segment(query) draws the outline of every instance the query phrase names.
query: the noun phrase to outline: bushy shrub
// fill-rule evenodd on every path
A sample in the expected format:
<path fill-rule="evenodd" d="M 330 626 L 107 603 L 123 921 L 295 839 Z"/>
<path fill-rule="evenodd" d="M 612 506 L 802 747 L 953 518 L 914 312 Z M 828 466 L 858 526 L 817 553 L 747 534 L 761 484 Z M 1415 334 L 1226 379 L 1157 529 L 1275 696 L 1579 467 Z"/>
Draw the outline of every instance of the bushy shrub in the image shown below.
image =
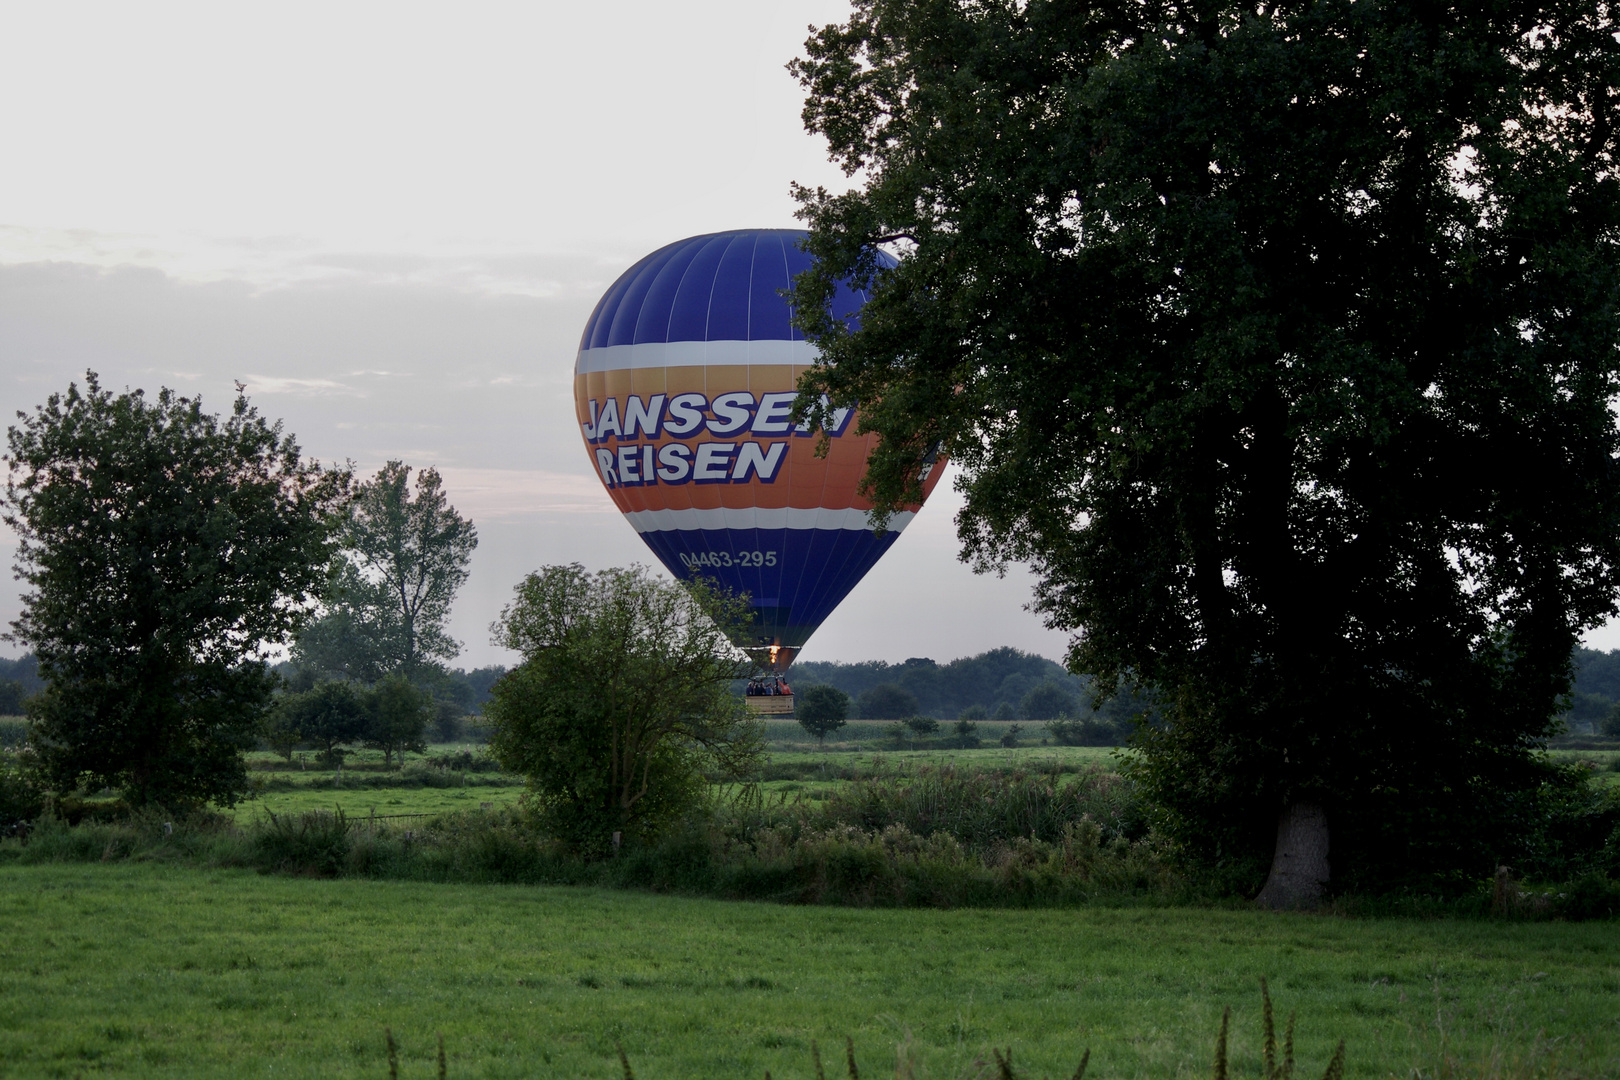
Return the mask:
<path fill-rule="evenodd" d="M 1007 748 L 1018 748 L 1021 729 L 1020 724 L 1012 723 L 1003 730 L 999 740 L 1001 746 Z"/>
<path fill-rule="evenodd" d="M 802 804 L 797 812 L 822 826 L 849 825 L 871 830 L 901 824 L 921 836 L 945 831 L 978 853 L 1022 837 L 1035 837 L 1051 844 L 1061 837 L 1065 826 L 1087 817 L 1098 825 L 1105 842 L 1142 840 L 1147 832 L 1145 811 L 1127 784 L 1116 774 L 1089 767 L 1066 782 L 1056 773 L 994 770 L 960 770 L 948 764 L 864 779 L 836 788 L 823 802 Z"/>
<path fill-rule="evenodd" d="M 456 770 L 476 772 L 498 772 L 500 768 L 499 764 L 491 755 L 467 750 L 462 750 L 427 756 L 422 763 L 443 770 Z"/>
<path fill-rule="evenodd" d="M 1587 872 L 1566 885 L 1556 906 L 1557 913 L 1565 918 L 1577 921 L 1620 917 L 1620 882 L 1601 873 Z"/>
<path fill-rule="evenodd" d="M 1067 717 L 1059 717 L 1046 723 L 1045 727 L 1051 739 L 1060 745 L 1079 746 L 1123 746 L 1129 738 L 1129 728 L 1097 718 L 1075 719 Z"/>
<path fill-rule="evenodd" d="M 976 748 L 981 743 L 977 733 L 977 723 L 971 719 L 963 718 L 955 722 L 953 726 L 954 741 L 959 748 L 966 749 Z"/>
<path fill-rule="evenodd" d="M 733 680 L 749 672 L 749 661 L 731 642 L 752 633 L 748 602 L 699 580 L 675 584 L 639 566 L 591 573 L 576 565 L 546 567 L 524 579 L 497 625 L 498 642 L 524 655 L 523 663 L 495 684 L 484 712 L 495 723 L 491 749 L 503 766 L 526 779 L 535 812 L 546 819 L 548 831 L 581 853 L 608 856 L 627 838 L 648 838 L 668 830 L 706 803 L 712 793 L 705 775 L 719 772 L 733 782 L 750 782 L 763 755 L 762 727 L 729 688 Z"/>
<path fill-rule="evenodd" d="M 0 750 L 0 831 L 11 829 L 19 822 L 32 822 L 40 816 L 45 806 L 46 792 L 33 767 L 32 754 L 26 750 Z"/>
<path fill-rule="evenodd" d="M 340 809 L 334 813 L 316 812 L 278 815 L 270 813 L 267 821 L 252 835 L 255 861 L 263 870 L 317 876 L 334 876 L 345 868 L 351 845 L 351 826 L 345 814 Z"/>
<path fill-rule="evenodd" d="M 938 733 L 940 726 L 938 720 L 932 717 L 917 715 L 912 715 L 902 720 L 905 726 L 916 735 L 923 736 Z"/>

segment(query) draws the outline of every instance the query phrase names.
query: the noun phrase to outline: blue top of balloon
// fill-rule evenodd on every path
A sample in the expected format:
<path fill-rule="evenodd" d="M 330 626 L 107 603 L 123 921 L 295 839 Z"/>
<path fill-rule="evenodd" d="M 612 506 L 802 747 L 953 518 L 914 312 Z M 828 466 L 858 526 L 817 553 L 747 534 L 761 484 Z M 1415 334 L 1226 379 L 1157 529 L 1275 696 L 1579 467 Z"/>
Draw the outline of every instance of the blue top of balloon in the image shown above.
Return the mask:
<path fill-rule="evenodd" d="M 791 307 L 778 293 L 792 286 L 792 278 L 812 266 L 813 258 L 796 246 L 806 234 L 802 230 L 758 229 L 714 233 L 678 241 L 648 255 L 625 272 L 604 295 L 588 322 L 581 340 L 581 350 L 649 342 L 755 340 L 803 340 L 803 334 L 791 324 Z M 832 307 L 854 329 L 865 295 L 841 283 Z M 886 252 L 877 252 L 881 266 L 898 265 Z"/>

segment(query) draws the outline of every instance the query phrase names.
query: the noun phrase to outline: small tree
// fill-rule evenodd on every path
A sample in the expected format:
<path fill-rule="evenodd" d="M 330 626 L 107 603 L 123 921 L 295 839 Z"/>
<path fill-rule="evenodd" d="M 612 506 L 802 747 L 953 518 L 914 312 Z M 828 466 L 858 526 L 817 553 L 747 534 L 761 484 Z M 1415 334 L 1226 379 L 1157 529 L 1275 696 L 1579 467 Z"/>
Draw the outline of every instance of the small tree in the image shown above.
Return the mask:
<path fill-rule="evenodd" d="M 959 747 L 965 749 L 976 748 L 980 741 L 976 733 L 978 725 L 974 720 L 964 717 L 958 719 L 953 726 L 955 739 Z"/>
<path fill-rule="evenodd" d="M 344 752 L 340 747 L 360 741 L 365 735 L 367 704 L 364 694 L 345 682 L 325 681 L 306 692 L 286 695 L 277 709 L 285 715 L 279 722 L 302 733 L 302 738 L 320 749 L 322 760 L 329 764 L 340 764 Z"/>
<path fill-rule="evenodd" d="M 762 754 L 760 727 L 729 687 L 752 669 L 732 640 L 747 633 L 752 613 L 746 601 L 723 593 L 701 581 L 676 584 L 638 566 L 591 573 L 576 565 L 547 567 L 528 576 L 494 628 L 497 642 L 522 654 L 524 662 L 496 683 L 483 713 L 494 725 L 489 747 L 504 767 L 525 776 L 541 819 L 554 836 L 586 853 L 605 853 L 615 832 L 636 838 L 652 835 L 702 803 L 707 789 L 706 772 L 732 782 L 752 777 Z"/>
<path fill-rule="evenodd" d="M 940 726 L 938 720 L 932 717 L 920 715 L 912 715 L 903 720 L 904 725 L 918 736 L 923 736 L 938 733 Z"/>
<path fill-rule="evenodd" d="M 382 751 L 385 756 L 385 767 L 392 768 L 395 755 L 408 751 L 422 752 L 426 747 L 424 735 L 433 711 L 432 697 L 413 686 L 403 675 L 393 674 L 380 681 L 364 698 L 364 723 L 362 735 L 365 747 Z"/>
<path fill-rule="evenodd" d="M 256 744 L 277 681 L 264 664 L 265 651 L 297 630 L 325 579 L 333 514 L 345 496 L 348 473 L 327 471 L 301 458 L 295 440 L 261 417 L 240 395 L 226 418 L 203 412 L 200 401 L 163 390 L 151 401 L 140 390 L 113 395 L 88 372 L 84 389 L 72 384 L 8 431 L 10 475 L 2 519 L 19 534 L 16 571 L 28 588 L 10 638 L 32 647 L 49 688 L 30 704 L 41 773 L 58 789 L 116 787 L 131 803 L 234 803 L 248 787 L 242 752 Z"/>
<path fill-rule="evenodd" d="M 1007 748 L 1016 748 L 1019 744 L 1019 736 L 1021 732 L 1021 726 L 1016 722 L 1009 725 L 1004 729 L 999 741 L 1001 746 Z"/>
<path fill-rule="evenodd" d="M 813 685 L 800 689 L 797 696 L 796 711 L 799 724 L 820 742 L 824 743 L 825 737 L 845 726 L 850 705 L 850 698 L 845 692 L 829 685 Z"/>
<path fill-rule="evenodd" d="M 264 731 L 265 742 L 274 750 L 283 755 L 286 761 L 291 763 L 294 749 L 305 740 L 296 714 L 287 707 L 293 695 L 289 694 L 281 697 L 270 711 L 266 720 Z"/>

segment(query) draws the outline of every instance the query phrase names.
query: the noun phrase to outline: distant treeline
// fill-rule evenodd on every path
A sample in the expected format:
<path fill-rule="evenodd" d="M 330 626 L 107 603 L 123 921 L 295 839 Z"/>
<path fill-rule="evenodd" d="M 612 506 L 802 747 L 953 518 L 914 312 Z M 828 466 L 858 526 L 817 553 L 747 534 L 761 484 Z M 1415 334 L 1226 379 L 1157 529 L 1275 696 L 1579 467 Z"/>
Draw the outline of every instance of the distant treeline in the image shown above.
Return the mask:
<path fill-rule="evenodd" d="M 430 692 L 436 701 L 453 703 L 465 714 L 478 715 L 490 696 L 490 688 L 508 671 L 504 665 L 492 665 L 473 669 L 433 667 L 423 669 L 413 681 L 423 690 Z M 281 675 L 290 689 L 300 691 L 309 689 L 317 682 L 332 678 L 329 673 L 298 667 L 289 661 L 275 666 L 274 670 Z"/>
<path fill-rule="evenodd" d="M 467 714 L 478 714 L 489 697 L 490 688 L 508 670 L 503 665 L 494 665 L 466 670 L 459 668 L 424 671 L 421 689 L 431 692 L 437 701 L 454 703 Z M 44 683 L 39 674 L 37 660 L 31 653 L 16 659 L 0 657 L 0 716 L 21 714 L 23 700 L 44 689 Z M 281 663 L 274 668 L 290 686 L 296 689 L 307 689 L 317 678 L 315 673 L 299 669 L 290 663 Z"/>
<path fill-rule="evenodd" d="M 1570 708 L 1564 716 L 1571 729 L 1583 733 L 1599 731 L 1620 702 L 1620 649 L 1603 652 L 1578 647 L 1574 655 L 1574 682 Z"/>
<path fill-rule="evenodd" d="M 951 720 L 977 705 L 989 717 L 1005 720 L 1050 719 L 1060 715 L 1091 717 L 1091 683 L 1043 657 L 1006 647 L 940 664 L 930 658 L 911 658 L 899 664 L 876 661 L 853 663 L 800 661 L 789 674 L 797 688 L 821 683 L 842 689 L 853 700 L 852 718 L 897 719 L 916 714 Z M 1596 732 L 1620 705 L 1620 649 L 1604 652 L 1579 647 L 1574 654 L 1574 682 L 1570 707 L 1563 717 L 1576 732 Z M 470 669 L 445 669 L 430 688 L 437 700 L 453 702 L 471 715 L 480 712 L 492 685 L 508 670 L 500 664 Z M 0 658 L 0 716 L 20 713 L 22 700 L 44 688 L 35 657 L 30 654 L 17 658 Z M 1101 702 L 1098 719 L 1119 724 L 1147 708 L 1145 703 L 1126 694 Z M 276 669 L 295 684 L 301 675 L 288 663 Z M 863 694 L 872 713 L 861 712 Z"/>
<path fill-rule="evenodd" d="M 801 661 L 789 673 L 796 690 L 816 683 L 834 686 L 852 697 L 855 719 L 899 719 L 913 714 L 953 720 L 972 709 L 983 709 L 987 718 L 1003 720 L 1048 720 L 1062 716 L 1092 718 L 1092 686 L 1088 679 L 1075 676 L 1051 660 L 1009 646 L 940 664 L 930 658 L 910 658 L 899 664 L 876 661 L 853 663 Z M 1102 702 L 1098 719 L 1120 723 L 1147 708 L 1147 703 L 1125 694 Z"/>

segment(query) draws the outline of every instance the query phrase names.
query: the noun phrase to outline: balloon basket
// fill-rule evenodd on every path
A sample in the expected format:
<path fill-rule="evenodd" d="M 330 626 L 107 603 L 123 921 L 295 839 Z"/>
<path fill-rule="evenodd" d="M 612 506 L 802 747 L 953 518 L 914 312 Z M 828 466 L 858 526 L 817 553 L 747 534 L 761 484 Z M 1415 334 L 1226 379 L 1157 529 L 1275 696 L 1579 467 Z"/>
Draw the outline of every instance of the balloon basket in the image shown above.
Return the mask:
<path fill-rule="evenodd" d="M 757 716 L 779 717 L 792 718 L 794 711 L 794 700 L 792 695 L 776 695 L 772 696 L 746 696 L 745 701 L 750 711 Z"/>

